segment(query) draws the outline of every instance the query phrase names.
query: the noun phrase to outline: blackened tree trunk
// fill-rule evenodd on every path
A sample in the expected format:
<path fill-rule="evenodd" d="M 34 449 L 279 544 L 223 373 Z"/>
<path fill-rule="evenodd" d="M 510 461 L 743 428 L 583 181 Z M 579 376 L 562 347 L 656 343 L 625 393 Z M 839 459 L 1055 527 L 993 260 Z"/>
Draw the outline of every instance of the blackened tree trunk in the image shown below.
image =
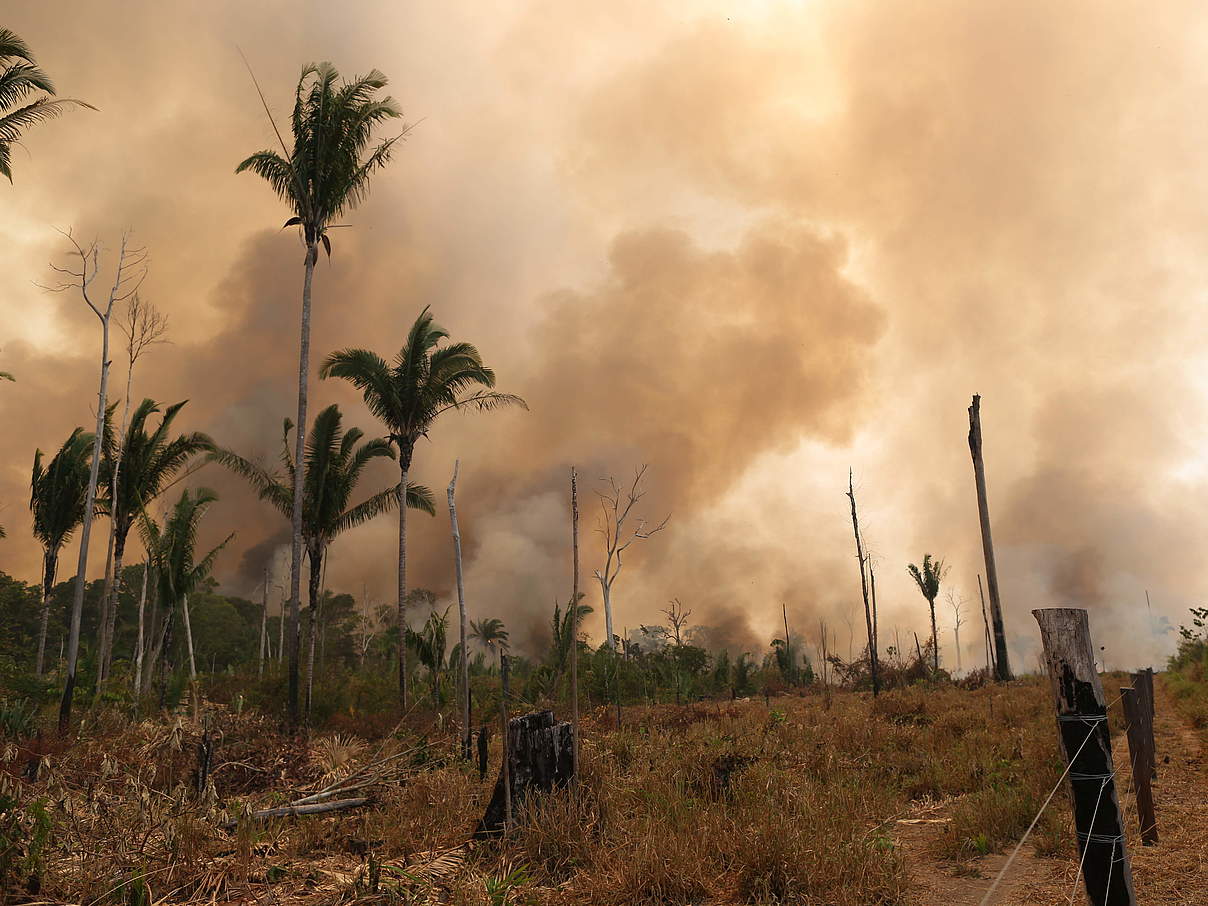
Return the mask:
<path fill-rule="evenodd" d="M 574 778 L 574 747 L 572 726 L 567 722 L 555 722 L 553 711 L 545 710 L 511 719 L 508 724 L 506 756 L 491 799 L 484 815 L 475 831 L 476 839 L 502 833 L 506 819 L 506 799 L 509 780 L 513 815 L 519 815 L 524 801 L 529 795 L 566 787 Z"/>

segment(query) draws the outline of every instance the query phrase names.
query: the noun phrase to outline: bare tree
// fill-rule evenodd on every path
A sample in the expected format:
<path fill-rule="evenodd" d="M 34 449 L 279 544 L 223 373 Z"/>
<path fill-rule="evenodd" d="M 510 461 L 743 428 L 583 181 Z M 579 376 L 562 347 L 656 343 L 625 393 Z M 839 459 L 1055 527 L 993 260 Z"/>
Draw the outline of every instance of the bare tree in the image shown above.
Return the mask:
<path fill-rule="evenodd" d="M 144 301 L 136 291 L 127 301 L 124 318 L 118 321 L 118 327 L 126 338 L 127 376 L 121 424 L 114 446 L 113 467 L 109 483 L 109 497 L 112 507 L 118 499 L 118 489 L 122 461 L 125 450 L 125 437 L 129 420 L 132 381 L 135 364 L 148 347 L 166 342 L 167 316 L 157 310 L 153 304 Z M 98 695 L 101 683 L 108 678 L 111 669 L 113 640 L 121 582 L 121 564 L 114 562 L 116 531 L 116 513 L 111 512 L 106 564 L 106 580 L 102 596 L 97 665 Z"/>
<path fill-rule="evenodd" d="M 865 614 L 872 687 L 874 698 L 879 694 L 879 681 L 876 616 L 874 606 L 870 598 L 866 567 L 871 570 L 871 564 L 867 558 L 859 529 L 856 500 L 854 494 L 854 485 L 853 472 L 849 468 L 849 488 L 847 494 L 849 498 L 856 548 L 856 552 L 860 570 L 861 585 Z"/>
<path fill-rule="evenodd" d="M 470 695 L 469 682 L 467 624 L 462 562 L 461 538 L 458 524 L 455 500 L 455 490 L 459 468 L 459 460 L 455 460 L 454 472 L 447 490 L 455 564 L 455 575 L 459 612 L 461 711 L 461 722 L 462 736 L 461 751 L 463 759 L 469 760 L 471 756 Z"/>
<path fill-rule="evenodd" d="M 640 488 L 648 466 L 644 465 L 636 470 L 634 479 L 628 490 L 623 490 L 612 477 L 607 478 L 608 490 L 598 492 L 601 508 L 601 523 L 598 529 L 604 540 L 606 559 L 603 570 L 595 570 L 594 575 L 600 584 L 604 603 L 607 645 L 615 651 L 616 646 L 612 618 L 612 588 L 622 568 L 623 554 L 634 541 L 648 539 L 663 529 L 669 520 L 670 515 L 651 528 L 645 519 L 633 517 L 637 520 L 631 530 L 627 525 L 633 509 L 646 492 Z"/>
<path fill-rule="evenodd" d="M 828 689 L 829 683 L 829 661 L 831 637 L 829 628 L 824 619 L 819 619 L 818 645 L 817 646 L 821 668 L 821 676 L 823 687 Z"/>
<path fill-rule="evenodd" d="M 982 453 L 982 438 L 980 418 L 980 395 L 974 395 L 968 411 L 970 428 L 968 442 L 974 466 L 976 490 L 990 607 L 995 643 L 995 677 L 1000 681 L 1007 681 L 1011 678 L 991 530 L 989 515 L 984 465 Z"/>
<path fill-rule="evenodd" d="M 954 589 L 949 589 L 944 596 L 954 615 L 954 643 L 956 651 L 956 671 L 958 676 L 962 672 L 960 643 L 959 640 L 959 630 L 965 621 L 963 617 L 965 599 Z"/>
<path fill-rule="evenodd" d="M 673 598 L 670 602 L 668 607 L 661 611 L 667 618 L 671 636 L 676 647 L 680 647 L 683 643 L 682 632 L 687 623 L 692 611 L 684 607 L 678 598 Z"/>
<path fill-rule="evenodd" d="M 81 245 L 69 231 L 62 233 L 70 247 L 68 254 L 73 263 L 63 267 L 50 265 L 60 278 L 57 284 L 46 288 L 55 292 L 78 290 L 84 302 L 101 323 L 102 342 L 95 435 L 89 481 L 85 502 L 67 648 L 67 674 L 59 716 L 59 731 L 65 732 L 70 722 L 75 687 L 91 525 L 94 515 L 102 445 L 104 440 L 110 360 L 110 325 L 115 305 L 132 297 L 137 291 L 146 274 L 146 249 L 131 247 L 128 232 L 123 234 L 113 281 L 105 302 L 93 302 L 90 289 L 98 274 L 100 263 L 100 248 L 95 240 L 86 247 Z"/>

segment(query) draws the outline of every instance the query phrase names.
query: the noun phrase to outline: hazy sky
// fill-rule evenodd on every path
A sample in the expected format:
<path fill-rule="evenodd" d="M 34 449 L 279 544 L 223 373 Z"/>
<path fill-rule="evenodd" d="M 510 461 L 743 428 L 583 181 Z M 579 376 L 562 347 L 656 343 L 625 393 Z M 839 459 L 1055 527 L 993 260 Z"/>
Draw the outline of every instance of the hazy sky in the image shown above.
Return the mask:
<path fill-rule="evenodd" d="M 883 640 L 926 626 L 926 608 L 904 569 L 929 551 L 952 563 L 951 583 L 968 602 L 962 637 L 966 664 L 983 656 L 975 574 L 982 569 L 965 408 L 981 392 L 991 500 L 1008 628 L 1018 666 L 1033 667 L 1037 642 L 1030 608 L 1069 603 L 1092 608 L 1092 628 L 1113 667 L 1146 663 L 1173 640 L 1151 634 L 1143 596 L 1175 624 L 1203 594 L 1206 390 L 1202 341 L 1208 217 L 1206 21 L 1195 4 L 876 2 L 353 3 L 47 3 L 14 6 L 4 22 L 28 41 L 61 90 L 98 106 L 36 129 L 14 154 L 0 241 L 0 366 L 19 381 L 1 386 L 0 568 L 33 581 L 39 564 L 26 506 L 33 449 L 55 450 L 73 427 L 93 422 L 100 330 L 77 296 L 41 291 L 65 250 L 56 228 L 102 240 L 109 264 L 127 227 L 152 255 L 144 296 L 169 314 L 172 345 L 154 349 L 136 371 L 134 397 L 189 401 L 177 423 L 246 454 L 276 453 L 282 418 L 294 409 L 302 250 L 265 183 L 233 167 L 274 140 L 237 50 L 246 53 L 277 115 L 287 114 L 301 64 L 328 58 L 348 75 L 379 67 L 415 129 L 316 272 L 314 355 L 357 344 L 391 355 L 424 304 L 456 337 L 477 343 L 505 390 L 524 394 L 533 411 L 451 416 L 416 453 L 416 475 L 442 497 L 456 456 L 471 615 L 500 615 L 521 639 L 541 636 L 555 600 L 570 597 L 567 466 L 578 463 L 584 477 L 584 577 L 600 562 L 593 480 L 650 463 L 647 515 L 673 514 L 668 529 L 636 551 L 615 588 L 616 629 L 651 621 L 673 595 L 726 639 L 761 649 L 776 630 L 782 600 L 798 632 L 829 620 L 845 656 L 851 621 L 859 650 L 859 580 L 844 489 L 853 466 L 866 537 L 877 557 Z M 239 532 L 216 571 L 226 587 L 247 591 L 288 526 L 233 478 L 212 466 L 193 479 L 219 490 L 206 540 Z M 388 601 L 395 567 L 392 519 L 382 519 L 334 545 L 328 584 Z M 447 514 L 412 519 L 417 581 L 447 597 L 452 579 Z M 377 428 L 348 386 L 314 379 L 311 411 L 336 401 L 372 436 Z M 384 465 L 364 486 L 375 491 L 395 475 Z M 940 611 L 950 665 L 952 617 Z M 102 571 L 104 530 L 98 531 L 94 573 Z M 112 387 L 125 386 L 119 355 Z"/>

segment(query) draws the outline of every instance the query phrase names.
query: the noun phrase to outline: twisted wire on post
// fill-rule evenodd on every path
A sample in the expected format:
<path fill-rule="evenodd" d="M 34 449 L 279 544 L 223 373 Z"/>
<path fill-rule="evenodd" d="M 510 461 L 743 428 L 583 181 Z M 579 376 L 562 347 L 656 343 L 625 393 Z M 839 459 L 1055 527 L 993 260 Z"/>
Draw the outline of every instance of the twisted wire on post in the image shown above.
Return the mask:
<path fill-rule="evenodd" d="M 1075 753 L 1069 759 L 1069 763 L 1005 863 L 978 905 L 987 906 L 999 885 L 1024 844 L 1065 779 L 1071 772 L 1071 767 L 1092 737 L 1099 724 L 1107 720 L 1107 710 L 1120 701 L 1123 696 L 1119 695 L 1105 707 L 1104 715 L 1057 715 L 1058 722 L 1081 722 L 1089 726 L 1087 734 Z M 1077 884 L 1078 876 L 1075 877 L 1075 893 Z M 1079 876 L 1082 868 L 1081 862 L 1079 868 Z"/>

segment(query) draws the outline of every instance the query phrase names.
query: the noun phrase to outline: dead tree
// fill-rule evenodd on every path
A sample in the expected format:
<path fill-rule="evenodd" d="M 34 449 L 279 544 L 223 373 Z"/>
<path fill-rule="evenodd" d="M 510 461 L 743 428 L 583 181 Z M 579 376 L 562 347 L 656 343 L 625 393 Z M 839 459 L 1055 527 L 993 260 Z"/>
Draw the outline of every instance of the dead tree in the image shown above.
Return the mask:
<path fill-rule="evenodd" d="M 117 323 L 126 340 L 127 376 L 121 424 L 113 445 L 113 465 L 109 483 L 110 505 L 116 505 L 122 461 L 125 451 L 125 438 L 128 425 L 134 366 L 148 347 L 166 342 L 167 318 L 151 304 L 143 301 L 135 291 L 128 299 L 124 319 Z M 116 513 L 111 513 L 106 564 L 106 580 L 102 594 L 97 665 L 97 694 L 100 694 L 100 684 L 109 678 L 112 660 L 112 650 L 121 583 L 122 558 L 120 549 L 115 557 L 116 527 Z"/>
<path fill-rule="evenodd" d="M 461 538 L 458 524 L 455 500 L 455 491 L 459 467 L 459 460 L 455 460 L 454 472 L 447 490 L 447 496 L 450 515 L 455 567 L 455 575 L 459 612 L 460 659 L 461 711 L 461 750 L 463 759 L 469 760 L 471 756 L 470 697 L 468 664 L 466 610 L 462 562 Z"/>
<path fill-rule="evenodd" d="M 1131 871 L 1117 794 L 1106 703 L 1095 664 L 1086 610 L 1070 608 L 1033 609 L 1041 631 L 1044 655 L 1057 712 L 1058 735 L 1067 761 L 1081 870 L 1090 902 L 1096 906 L 1135 906 Z"/>
<path fill-rule="evenodd" d="M 692 612 L 684 608 L 678 598 L 673 598 L 668 607 L 660 611 L 668 618 L 669 630 L 666 634 L 674 641 L 674 645 L 677 650 L 683 645 L 682 632 Z M 676 684 L 676 705 L 682 704 L 682 679 L 680 673 L 680 663 L 677 656 L 672 662 L 674 669 Z M 787 645 L 787 617 L 786 619 L 786 647 Z M 618 716 L 618 726 L 620 725 Z"/>
<path fill-rule="evenodd" d="M 67 673 L 59 716 L 59 732 L 65 732 L 70 722 L 75 686 L 91 527 L 94 516 L 100 463 L 107 419 L 108 385 L 110 366 L 110 324 L 115 305 L 130 298 L 138 289 L 146 273 L 146 249 L 130 247 L 128 233 L 123 235 L 114 278 L 104 303 L 93 302 L 89 289 L 99 273 L 100 251 L 96 240 L 85 248 L 68 232 L 62 233 L 71 247 L 69 255 L 77 264 L 60 267 L 52 264 L 51 268 L 60 276 L 60 282 L 46 289 L 56 292 L 78 290 L 84 302 L 101 323 L 102 342 L 95 435 L 88 487 L 86 493 L 67 647 Z"/>
<path fill-rule="evenodd" d="M 525 800 L 531 795 L 567 787 L 574 779 L 573 730 L 568 722 L 555 722 L 553 711 L 545 710 L 511 719 L 507 724 L 505 755 L 492 797 L 474 833 L 475 839 L 501 834 L 508 821 L 508 799 L 510 795 L 511 815 L 518 817 Z"/>
<path fill-rule="evenodd" d="M 866 557 L 859 529 L 856 502 L 854 495 L 853 473 L 849 468 L 849 489 L 847 494 L 849 498 L 856 548 L 856 552 L 860 570 L 861 587 L 866 619 L 866 626 L 870 664 L 871 680 L 874 698 L 879 694 L 879 679 L 877 645 L 877 636 L 874 611 L 871 605 L 866 570 Z"/>
<path fill-rule="evenodd" d="M 982 542 L 995 643 L 995 676 L 1000 681 L 1006 681 L 1011 679 L 1004 625 L 988 508 L 985 474 L 982 452 L 982 437 L 980 419 L 980 395 L 974 395 L 968 411 L 970 427 L 968 441 L 973 462 Z"/>
<path fill-rule="evenodd" d="M 951 588 L 946 593 L 946 601 L 953 610 L 954 618 L 954 643 L 956 651 L 956 670 L 958 676 L 962 670 L 959 637 L 959 629 L 964 622 L 963 613 L 964 599 Z"/>
<path fill-rule="evenodd" d="M 623 490 L 612 477 L 607 478 L 608 490 L 598 492 L 601 508 L 601 523 L 598 529 L 604 540 L 606 559 L 603 570 L 595 570 L 594 576 L 600 582 L 605 612 L 607 645 L 615 651 L 616 647 L 612 618 L 612 588 L 622 568 L 623 554 L 634 541 L 648 539 L 663 529 L 669 520 L 670 515 L 651 528 L 645 519 L 635 517 L 636 523 L 631 530 L 626 526 L 634 507 L 646 492 L 640 488 L 648 466 L 644 465 L 636 470 L 634 479 L 628 490 Z"/>

